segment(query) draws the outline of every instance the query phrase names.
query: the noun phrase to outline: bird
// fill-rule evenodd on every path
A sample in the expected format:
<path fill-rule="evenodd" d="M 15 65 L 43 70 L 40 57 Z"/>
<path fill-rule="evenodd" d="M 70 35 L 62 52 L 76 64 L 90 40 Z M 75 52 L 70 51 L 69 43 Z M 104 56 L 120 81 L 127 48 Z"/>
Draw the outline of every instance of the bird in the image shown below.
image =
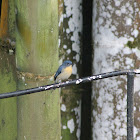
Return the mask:
<path fill-rule="evenodd" d="M 71 76 L 72 72 L 72 62 L 70 60 L 66 60 L 66 62 L 65 60 L 61 66 L 59 66 L 59 67 L 56 73 L 55 72 L 54 80 L 57 82 L 64 80 L 66 80 Z"/>

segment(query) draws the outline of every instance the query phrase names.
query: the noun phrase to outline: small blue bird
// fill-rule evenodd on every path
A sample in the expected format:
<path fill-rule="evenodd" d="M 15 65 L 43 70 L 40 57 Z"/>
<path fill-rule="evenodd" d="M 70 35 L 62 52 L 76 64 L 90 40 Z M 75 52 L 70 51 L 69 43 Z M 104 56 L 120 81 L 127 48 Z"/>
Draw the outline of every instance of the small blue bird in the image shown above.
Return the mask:
<path fill-rule="evenodd" d="M 72 73 L 72 62 L 68 60 L 64 61 L 63 63 L 58 69 L 54 77 L 54 80 L 57 82 L 68 79 L 71 75 Z"/>

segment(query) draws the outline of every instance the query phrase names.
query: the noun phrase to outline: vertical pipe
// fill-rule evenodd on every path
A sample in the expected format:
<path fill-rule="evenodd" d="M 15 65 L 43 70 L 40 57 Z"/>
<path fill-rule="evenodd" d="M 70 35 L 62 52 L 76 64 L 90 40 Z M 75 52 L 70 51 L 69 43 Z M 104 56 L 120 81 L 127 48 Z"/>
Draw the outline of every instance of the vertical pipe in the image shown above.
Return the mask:
<path fill-rule="evenodd" d="M 134 99 L 133 95 L 134 91 L 134 73 L 130 72 L 132 73 L 128 73 L 127 76 L 127 140 L 133 140 L 133 131 L 134 117 L 133 109 Z"/>
<path fill-rule="evenodd" d="M 93 0 L 82 0 L 82 5 L 83 21 L 82 44 L 83 44 L 82 51 L 81 60 L 82 58 L 82 67 L 81 76 L 84 77 L 89 76 L 87 75 L 92 75 L 92 52 L 93 54 L 92 45 L 92 4 Z M 91 82 L 89 83 L 85 83 L 83 89 L 82 97 L 81 112 L 81 140 L 91 140 L 91 102 L 92 84 Z"/>

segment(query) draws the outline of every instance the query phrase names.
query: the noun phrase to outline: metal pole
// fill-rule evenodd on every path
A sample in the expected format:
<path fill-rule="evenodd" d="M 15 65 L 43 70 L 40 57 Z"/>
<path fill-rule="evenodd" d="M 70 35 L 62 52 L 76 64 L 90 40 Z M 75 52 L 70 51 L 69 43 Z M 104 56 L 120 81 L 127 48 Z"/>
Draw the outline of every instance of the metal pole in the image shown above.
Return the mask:
<path fill-rule="evenodd" d="M 133 109 L 134 99 L 133 95 L 134 91 L 134 75 L 136 75 L 132 72 L 131 72 L 127 74 L 127 140 L 133 140 L 133 131 L 134 117 Z"/>

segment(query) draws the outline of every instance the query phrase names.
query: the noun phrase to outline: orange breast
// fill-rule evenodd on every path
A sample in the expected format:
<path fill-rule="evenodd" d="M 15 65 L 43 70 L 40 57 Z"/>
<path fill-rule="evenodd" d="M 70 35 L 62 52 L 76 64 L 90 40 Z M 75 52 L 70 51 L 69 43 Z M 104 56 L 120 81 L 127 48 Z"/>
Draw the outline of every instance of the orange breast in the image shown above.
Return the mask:
<path fill-rule="evenodd" d="M 65 72 L 71 74 L 72 72 L 72 66 L 67 67 L 65 68 Z"/>

